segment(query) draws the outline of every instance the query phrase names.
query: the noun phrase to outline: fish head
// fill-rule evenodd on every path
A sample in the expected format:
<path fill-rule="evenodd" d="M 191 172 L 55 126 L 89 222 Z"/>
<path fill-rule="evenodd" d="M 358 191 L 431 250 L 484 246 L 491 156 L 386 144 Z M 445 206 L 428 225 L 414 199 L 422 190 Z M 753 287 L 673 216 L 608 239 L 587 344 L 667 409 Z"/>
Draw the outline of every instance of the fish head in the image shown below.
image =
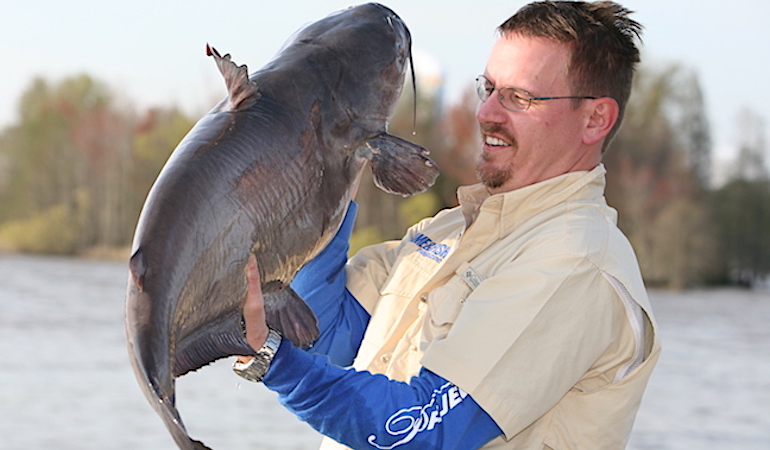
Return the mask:
<path fill-rule="evenodd" d="M 345 114 L 359 125 L 372 131 L 384 131 L 403 89 L 406 71 L 411 61 L 411 35 L 404 21 L 389 8 L 375 3 L 368 3 L 337 12 L 309 25 L 297 33 L 290 44 L 309 66 L 315 77 L 321 78 L 324 84 L 333 91 L 335 104 L 344 109 Z"/>

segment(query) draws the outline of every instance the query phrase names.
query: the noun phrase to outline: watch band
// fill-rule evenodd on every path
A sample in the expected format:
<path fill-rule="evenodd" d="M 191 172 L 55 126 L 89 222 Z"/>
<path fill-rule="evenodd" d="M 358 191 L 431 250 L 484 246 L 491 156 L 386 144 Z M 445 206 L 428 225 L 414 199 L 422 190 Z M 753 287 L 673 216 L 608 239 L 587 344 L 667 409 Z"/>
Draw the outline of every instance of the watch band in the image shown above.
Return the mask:
<path fill-rule="evenodd" d="M 270 328 L 267 339 L 263 346 L 257 351 L 255 356 L 248 363 L 241 363 L 237 361 L 233 364 L 233 370 L 235 373 L 248 381 L 255 382 L 260 382 L 266 374 L 275 355 L 280 345 L 283 336 L 276 330 Z"/>

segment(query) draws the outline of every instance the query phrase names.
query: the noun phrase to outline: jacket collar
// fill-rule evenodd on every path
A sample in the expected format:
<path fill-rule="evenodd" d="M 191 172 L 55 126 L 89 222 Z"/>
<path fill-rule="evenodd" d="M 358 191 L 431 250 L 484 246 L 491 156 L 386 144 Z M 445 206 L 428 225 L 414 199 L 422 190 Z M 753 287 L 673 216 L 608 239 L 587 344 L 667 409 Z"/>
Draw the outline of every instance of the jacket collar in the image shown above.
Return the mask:
<path fill-rule="evenodd" d="M 490 219 L 495 219 L 500 222 L 499 233 L 507 234 L 535 215 L 553 207 L 568 200 L 577 200 L 600 199 L 604 195 L 606 170 L 602 163 L 591 170 L 571 172 L 531 185 L 508 192 L 491 195 L 482 183 L 458 188 L 458 198 L 462 212 L 466 220 L 466 228 L 481 216 L 491 215 Z"/>

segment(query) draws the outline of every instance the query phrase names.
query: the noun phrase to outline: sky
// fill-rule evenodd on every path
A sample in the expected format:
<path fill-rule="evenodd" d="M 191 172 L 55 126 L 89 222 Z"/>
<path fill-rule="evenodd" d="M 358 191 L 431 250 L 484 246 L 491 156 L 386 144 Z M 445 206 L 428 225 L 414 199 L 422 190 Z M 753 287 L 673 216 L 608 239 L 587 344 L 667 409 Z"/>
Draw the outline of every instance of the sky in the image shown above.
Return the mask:
<path fill-rule="evenodd" d="M 213 60 L 204 54 L 208 42 L 223 53 L 230 53 L 237 64 L 246 64 L 252 72 L 267 63 L 297 29 L 330 13 L 360 3 L 353 0 L 288 0 L 283 2 L 252 0 L 134 0 L 127 2 L 84 0 L 32 0 L 23 2 L 6 2 L 0 13 L 0 45 L 3 51 L 0 66 L 0 129 L 15 123 L 21 94 L 28 88 L 33 77 L 41 76 L 53 82 L 84 72 L 108 84 L 124 103 L 139 110 L 153 106 L 178 106 L 194 117 L 201 116 L 226 93 L 224 84 Z M 631 16 L 644 25 L 642 65 L 654 69 L 676 64 L 696 73 L 703 89 L 716 159 L 731 158 L 740 139 L 739 116 L 743 110 L 750 109 L 770 127 L 770 35 L 765 28 L 770 22 L 770 0 L 627 0 L 620 3 L 636 12 Z M 382 0 L 409 25 L 417 52 L 438 66 L 445 81 L 445 103 L 453 103 L 483 69 L 495 38 L 495 28 L 528 1 L 518 0 Z"/>

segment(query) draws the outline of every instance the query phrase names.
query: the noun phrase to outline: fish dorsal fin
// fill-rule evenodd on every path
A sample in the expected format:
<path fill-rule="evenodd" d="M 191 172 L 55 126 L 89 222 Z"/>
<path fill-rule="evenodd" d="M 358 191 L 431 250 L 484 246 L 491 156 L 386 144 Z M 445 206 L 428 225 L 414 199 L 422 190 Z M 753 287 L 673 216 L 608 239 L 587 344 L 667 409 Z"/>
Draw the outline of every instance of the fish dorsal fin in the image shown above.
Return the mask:
<path fill-rule="evenodd" d="M 257 82 L 249 80 L 247 65 L 238 66 L 231 60 L 231 56 L 228 54 L 221 56 L 217 50 L 207 44 L 206 49 L 207 55 L 214 58 L 219 69 L 225 80 L 228 91 L 229 101 L 227 105 L 224 109 L 230 111 L 237 111 L 245 109 L 251 106 L 258 100 L 261 95 L 258 91 Z"/>

